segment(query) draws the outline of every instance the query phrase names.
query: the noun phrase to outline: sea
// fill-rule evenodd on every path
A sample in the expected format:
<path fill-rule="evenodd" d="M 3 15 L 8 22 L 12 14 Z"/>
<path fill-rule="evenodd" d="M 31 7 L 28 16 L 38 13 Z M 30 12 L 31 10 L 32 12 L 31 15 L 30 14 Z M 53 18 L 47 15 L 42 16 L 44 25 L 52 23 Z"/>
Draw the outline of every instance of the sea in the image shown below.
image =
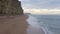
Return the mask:
<path fill-rule="evenodd" d="M 35 27 L 39 27 L 43 29 L 42 30 L 46 33 L 44 34 L 60 34 L 60 15 L 46 15 L 34 14 L 30 14 L 28 19 L 26 20 L 30 23 L 27 23 Z"/>

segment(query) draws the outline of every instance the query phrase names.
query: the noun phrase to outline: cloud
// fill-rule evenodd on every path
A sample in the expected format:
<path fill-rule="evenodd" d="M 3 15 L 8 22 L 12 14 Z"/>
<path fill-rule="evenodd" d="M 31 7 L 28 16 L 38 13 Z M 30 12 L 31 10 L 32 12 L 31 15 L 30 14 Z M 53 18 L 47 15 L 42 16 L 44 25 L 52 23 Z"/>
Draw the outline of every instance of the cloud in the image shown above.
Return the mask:
<path fill-rule="evenodd" d="M 60 0 L 21 0 L 22 2 L 22 6 L 28 8 L 37 8 L 46 9 L 50 9 L 59 8 L 60 10 L 59 6 L 60 8 Z"/>
<path fill-rule="evenodd" d="M 60 14 L 60 0 L 21 0 L 22 2 L 22 6 L 24 9 L 24 13 L 28 13 L 37 14 Z"/>
<path fill-rule="evenodd" d="M 60 9 L 26 9 L 25 7 L 25 13 L 37 14 L 60 14 Z"/>

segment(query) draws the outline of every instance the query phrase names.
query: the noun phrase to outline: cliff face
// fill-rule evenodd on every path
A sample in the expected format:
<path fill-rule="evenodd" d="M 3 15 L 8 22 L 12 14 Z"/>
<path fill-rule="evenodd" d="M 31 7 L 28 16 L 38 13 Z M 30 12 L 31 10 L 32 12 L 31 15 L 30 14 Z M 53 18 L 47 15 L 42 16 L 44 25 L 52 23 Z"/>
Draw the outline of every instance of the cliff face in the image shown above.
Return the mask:
<path fill-rule="evenodd" d="M 17 0 L 0 0 L 0 15 L 22 15 L 23 14 L 23 10 L 21 6 L 21 2 L 20 2 Z"/>

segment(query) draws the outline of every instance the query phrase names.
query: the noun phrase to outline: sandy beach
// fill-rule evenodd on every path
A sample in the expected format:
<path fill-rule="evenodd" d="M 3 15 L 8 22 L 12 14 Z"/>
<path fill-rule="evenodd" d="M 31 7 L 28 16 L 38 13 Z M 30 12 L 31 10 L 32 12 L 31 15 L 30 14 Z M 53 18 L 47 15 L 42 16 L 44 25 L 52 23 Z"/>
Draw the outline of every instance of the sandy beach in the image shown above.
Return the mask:
<path fill-rule="evenodd" d="M 0 34 L 26 34 L 26 29 L 28 25 L 26 21 L 27 17 L 25 16 L 12 16 L 8 17 L 4 16 L 0 16 Z"/>
<path fill-rule="evenodd" d="M 28 17 L 23 15 L 21 16 L 9 16 L 11 17 L 4 16 L 0 16 L 0 34 L 43 34 L 45 33 L 41 30 L 43 29 L 38 28 L 38 29 L 34 27 L 33 28 L 30 24 L 29 26 L 26 20 Z"/>

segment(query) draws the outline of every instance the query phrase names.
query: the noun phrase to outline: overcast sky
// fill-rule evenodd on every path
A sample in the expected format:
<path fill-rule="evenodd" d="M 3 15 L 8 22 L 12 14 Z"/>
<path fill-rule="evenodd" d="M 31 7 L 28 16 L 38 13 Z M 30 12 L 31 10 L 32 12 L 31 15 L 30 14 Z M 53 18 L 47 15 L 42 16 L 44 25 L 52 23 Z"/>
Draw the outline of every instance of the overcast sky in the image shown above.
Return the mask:
<path fill-rule="evenodd" d="M 23 7 L 34 8 L 38 8 L 45 9 L 49 9 L 60 8 L 60 0 L 21 0 L 22 2 Z"/>
<path fill-rule="evenodd" d="M 39 8 L 39 10 L 44 9 L 48 9 L 44 11 L 52 10 L 54 11 L 57 10 L 57 11 L 60 11 L 60 10 L 58 10 L 57 9 L 59 9 L 60 9 L 60 0 L 21 0 L 22 4 L 22 7 L 25 8 L 29 8 L 28 11 L 30 10 L 33 9 L 38 10 Z M 27 9 L 25 10 L 24 8 L 25 12 Z M 54 10 L 52 9 L 55 9 L 55 10 Z M 31 12 L 32 11 L 30 11 L 30 12 Z M 38 12 L 39 11 L 37 11 L 37 12 Z M 40 10 L 40 12 L 41 12 L 41 11 Z"/>

